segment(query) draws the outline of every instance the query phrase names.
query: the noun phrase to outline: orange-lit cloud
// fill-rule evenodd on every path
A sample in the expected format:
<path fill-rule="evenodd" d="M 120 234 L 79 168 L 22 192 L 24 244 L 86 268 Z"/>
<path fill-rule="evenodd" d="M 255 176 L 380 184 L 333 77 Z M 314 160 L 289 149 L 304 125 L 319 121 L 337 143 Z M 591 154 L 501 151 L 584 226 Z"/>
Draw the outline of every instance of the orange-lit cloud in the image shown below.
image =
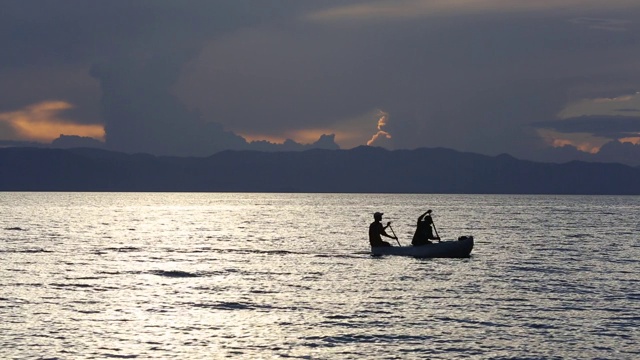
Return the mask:
<path fill-rule="evenodd" d="M 619 139 L 618 141 L 623 143 L 628 142 L 626 143 L 631 143 L 635 145 L 640 145 L 640 136 L 636 137 L 628 137 Z"/>
<path fill-rule="evenodd" d="M 544 129 L 538 129 L 537 132 L 544 140 L 548 144 L 554 147 L 562 147 L 568 145 L 572 146 L 581 151 L 593 154 L 597 153 L 604 144 L 610 141 L 610 139 L 592 136 L 591 134 L 585 133 L 574 133 L 570 134 L 557 132 L 552 130 Z"/>
<path fill-rule="evenodd" d="M 391 135 L 383 129 L 387 124 L 388 118 L 388 113 L 384 112 L 385 111 L 380 110 L 378 115 L 380 116 L 378 120 L 378 124 L 377 125 L 378 131 L 367 143 L 367 145 L 372 146 L 380 145 L 380 142 L 386 139 L 391 139 Z"/>
<path fill-rule="evenodd" d="M 556 9 L 562 9 L 577 5 L 585 7 L 607 9 L 614 9 L 637 8 L 638 4 L 632 0 L 620 0 L 608 2 L 603 2 L 599 0 L 547 0 L 525 1 L 499 0 L 377 0 L 354 5 L 341 5 L 328 9 L 315 12 L 307 17 L 312 20 L 320 22 L 366 20 L 402 20 L 460 14 L 472 14 L 493 12 L 508 13 L 544 11 Z M 591 19 L 590 26 L 596 20 L 602 22 L 606 20 L 606 25 L 617 20 L 613 19 Z M 600 28 L 606 26 L 601 24 Z M 619 22 L 614 23 L 619 26 Z"/>
<path fill-rule="evenodd" d="M 276 144 L 283 144 L 288 138 L 300 144 L 311 144 L 317 142 L 321 136 L 331 134 L 335 135 L 335 141 L 341 149 L 348 149 L 362 145 L 369 142 L 370 132 L 359 131 L 351 129 L 340 129 L 339 124 L 337 129 L 309 129 L 289 131 L 280 136 L 264 134 L 259 134 L 237 133 L 249 142 L 258 141 L 267 141 Z"/>
<path fill-rule="evenodd" d="M 276 144 L 281 144 L 290 139 L 300 144 L 309 144 L 317 142 L 321 136 L 331 134 L 335 135 L 335 142 L 343 149 L 348 149 L 366 144 L 372 146 L 384 146 L 392 136 L 384 129 L 388 123 L 388 113 L 376 109 L 352 118 L 342 119 L 336 122 L 329 128 L 313 128 L 290 130 L 286 131 L 279 135 L 268 134 L 250 133 L 239 131 L 233 131 L 249 142 L 256 141 L 267 141 Z M 371 135 L 371 125 L 372 117 L 377 118 L 377 127 L 378 131 L 373 135 Z"/>
<path fill-rule="evenodd" d="M 286 133 L 287 138 L 290 138 L 295 141 L 302 144 L 310 144 L 316 142 L 322 135 L 335 133 L 328 129 L 304 129 L 302 130 L 297 130 L 291 131 Z"/>
<path fill-rule="evenodd" d="M 356 133 L 340 130 L 324 128 L 326 129 L 307 129 L 286 131 L 282 135 L 276 136 L 277 135 L 259 134 L 237 133 L 249 142 L 258 141 L 267 141 L 274 144 L 283 144 L 287 139 L 291 139 L 297 143 L 305 145 L 314 143 L 318 141 L 322 135 L 327 135 L 331 134 L 335 135 L 335 143 L 342 148 L 349 148 L 364 144 L 361 133 Z"/>
<path fill-rule="evenodd" d="M 67 135 L 75 135 L 85 137 L 89 137 L 104 141 L 105 133 L 103 125 L 93 124 L 78 124 L 66 119 L 60 117 L 60 113 L 73 108 L 73 105 L 64 101 L 43 101 L 15 111 L 0 113 L 0 122 L 3 122 L 13 129 L 15 138 L 10 140 L 38 141 L 39 142 L 50 142 L 57 138 L 62 134 Z"/>
<path fill-rule="evenodd" d="M 281 135 L 261 134 L 241 132 L 243 133 L 236 133 L 249 142 L 256 141 L 267 141 L 276 144 L 282 144 L 288 139 L 292 140 L 300 144 L 311 144 L 317 142 L 322 135 L 335 134 L 335 131 L 328 129 L 302 129 L 298 130 L 291 130 L 283 132 Z"/>

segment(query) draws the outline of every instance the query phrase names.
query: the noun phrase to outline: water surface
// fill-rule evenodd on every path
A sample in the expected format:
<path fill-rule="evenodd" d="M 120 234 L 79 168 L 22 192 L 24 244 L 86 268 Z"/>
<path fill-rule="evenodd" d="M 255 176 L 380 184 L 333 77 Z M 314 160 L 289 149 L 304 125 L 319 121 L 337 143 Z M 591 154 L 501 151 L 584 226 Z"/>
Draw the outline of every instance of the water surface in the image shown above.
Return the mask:
<path fill-rule="evenodd" d="M 635 359 L 640 357 L 640 279 L 638 275 L 640 250 L 640 197 L 580 196 L 437 195 L 199 193 L 0 193 L 0 354 L 4 358 L 175 358 L 179 359 L 242 358 L 336 358 L 605 359 Z M 403 245 L 409 244 L 418 215 L 432 208 L 437 231 L 445 240 L 473 234 L 477 244 L 470 259 L 417 259 L 391 256 L 375 258 L 368 254 L 367 228 L 375 211 L 383 211 Z"/>

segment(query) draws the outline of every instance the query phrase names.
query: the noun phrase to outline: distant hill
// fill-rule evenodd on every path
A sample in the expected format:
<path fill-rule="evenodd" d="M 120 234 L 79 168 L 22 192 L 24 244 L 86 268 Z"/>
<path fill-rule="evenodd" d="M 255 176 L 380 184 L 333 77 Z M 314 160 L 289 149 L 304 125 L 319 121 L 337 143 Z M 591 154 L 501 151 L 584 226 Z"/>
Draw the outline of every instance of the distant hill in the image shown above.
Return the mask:
<path fill-rule="evenodd" d="M 88 148 L 64 149 L 20 148 L 0 148 L 0 191 L 186 191 L 221 192 L 303 192 L 386 193 L 458 193 L 501 194 L 627 194 L 640 195 L 640 168 L 608 163 L 571 162 L 563 164 L 553 164 L 519 160 L 507 155 L 501 155 L 494 157 L 439 148 L 390 151 L 378 148 L 364 146 L 348 150 L 313 150 L 290 152 L 224 151 L 205 158 L 181 157 L 161 157 L 144 154 L 128 154 Z"/>

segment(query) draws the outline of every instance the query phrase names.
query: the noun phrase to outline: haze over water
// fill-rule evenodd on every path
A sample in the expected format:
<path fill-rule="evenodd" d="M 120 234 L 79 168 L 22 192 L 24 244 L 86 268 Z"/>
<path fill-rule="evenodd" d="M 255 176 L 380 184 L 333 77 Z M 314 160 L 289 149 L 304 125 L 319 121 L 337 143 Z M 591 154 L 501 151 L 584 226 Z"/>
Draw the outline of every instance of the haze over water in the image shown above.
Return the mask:
<path fill-rule="evenodd" d="M 210 193 L 0 193 L 0 358 L 158 358 L 197 359 L 224 358 L 337 358 L 604 359 L 634 359 L 640 357 L 640 235 L 640 197 L 576 196 Z M 431 208 L 438 233 L 444 240 L 472 234 L 477 241 L 470 259 L 417 259 L 393 256 L 374 258 L 368 252 L 367 228 L 375 211 L 383 211 L 403 245 L 409 244 L 418 215 Z"/>

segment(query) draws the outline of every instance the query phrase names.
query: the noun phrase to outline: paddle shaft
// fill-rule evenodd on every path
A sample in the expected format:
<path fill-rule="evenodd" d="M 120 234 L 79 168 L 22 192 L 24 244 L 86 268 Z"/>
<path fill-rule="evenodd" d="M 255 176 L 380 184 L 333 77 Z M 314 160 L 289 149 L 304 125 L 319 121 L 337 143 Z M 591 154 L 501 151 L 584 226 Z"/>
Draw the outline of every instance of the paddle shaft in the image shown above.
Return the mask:
<path fill-rule="evenodd" d="M 393 229 L 389 223 L 389 226 L 388 226 L 391 230 L 399 246 L 401 246 L 397 237 Z"/>
<path fill-rule="evenodd" d="M 431 223 L 435 232 L 439 242 L 441 241 L 435 225 L 435 224 L 431 218 Z M 432 210 L 429 209 L 423 216 L 425 215 L 429 215 L 430 218 L 431 216 Z"/>
<path fill-rule="evenodd" d="M 437 237 L 439 242 L 441 241 L 441 240 L 438 233 L 436 228 L 435 223 L 432 222 L 433 228 L 435 232 L 436 236 Z"/>

